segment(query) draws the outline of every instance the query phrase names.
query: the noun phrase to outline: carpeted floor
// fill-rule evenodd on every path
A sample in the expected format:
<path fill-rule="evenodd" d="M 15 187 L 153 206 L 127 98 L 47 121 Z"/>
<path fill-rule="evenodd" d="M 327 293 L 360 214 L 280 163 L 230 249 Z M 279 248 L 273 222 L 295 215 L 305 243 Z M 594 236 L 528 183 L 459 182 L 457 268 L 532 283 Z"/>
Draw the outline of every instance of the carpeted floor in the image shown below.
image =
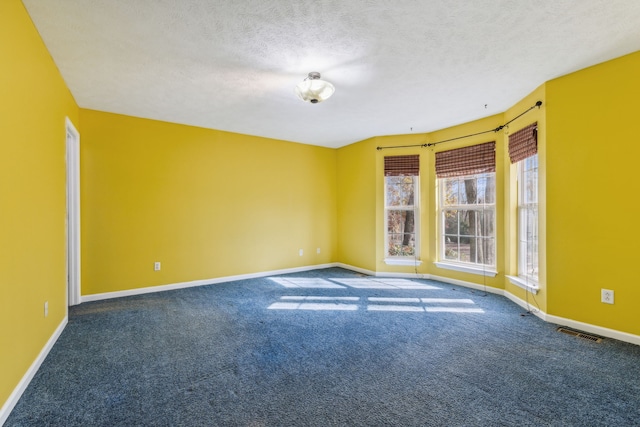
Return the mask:
<path fill-rule="evenodd" d="M 4 425 L 10 426 L 640 426 L 640 347 L 610 339 L 597 343 L 556 332 L 556 325 L 547 324 L 502 297 L 428 280 L 387 279 L 366 277 L 346 270 L 334 268 L 83 304 L 70 309 L 70 322 Z"/>

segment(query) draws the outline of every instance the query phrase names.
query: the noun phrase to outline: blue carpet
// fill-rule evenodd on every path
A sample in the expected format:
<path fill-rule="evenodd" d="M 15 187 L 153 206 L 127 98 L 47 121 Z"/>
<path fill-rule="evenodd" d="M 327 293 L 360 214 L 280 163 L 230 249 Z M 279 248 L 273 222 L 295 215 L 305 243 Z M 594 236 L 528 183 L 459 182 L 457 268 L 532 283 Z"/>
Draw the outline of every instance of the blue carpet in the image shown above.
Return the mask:
<path fill-rule="evenodd" d="M 556 326 L 543 322 L 502 297 L 429 280 L 370 278 L 345 270 L 335 268 L 267 278 L 254 279 L 84 304 L 70 308 L 69 323 L 8 419 L 5 426 L 583 426 L 640 426 L 640 347 L 610 339 L 597 343 L 556 332 Z"/>

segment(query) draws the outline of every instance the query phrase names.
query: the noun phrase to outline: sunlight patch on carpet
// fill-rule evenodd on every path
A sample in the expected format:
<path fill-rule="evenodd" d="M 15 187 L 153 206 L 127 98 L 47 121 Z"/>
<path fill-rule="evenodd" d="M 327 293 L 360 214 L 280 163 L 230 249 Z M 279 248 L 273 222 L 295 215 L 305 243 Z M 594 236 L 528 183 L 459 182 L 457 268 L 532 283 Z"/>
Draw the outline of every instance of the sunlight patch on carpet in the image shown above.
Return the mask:
<path fill-rule="evenodd" d="M 268 279 L 284 287 L 289 288 L 306 288 L 329 289 L 333 288 L 344 289 L 345 287 L 327 280 L 320 278 L 301 278 L 279 277 L 271 277 Z"/>
<path fill-rule="evenodd" d="M 270 305 L 267 309 L 274 310 L 295 310 L 334 311 L 354 311 L 358 310 L 358 306 L 354 304 L 332 303 L 321 303 L 305 302 L 301 303 L 291 302 L 277 302 Z"/>
<path fill-rule="evenodd" d="M 362 289 L 391 289 L 414 290 L 435 290 L 440 288 L 432 285 L 416 282 L 406 279 L 379 279 L 357 278 L 352 279 L 350 278 L 336 278 L 331 280 L 353 288 Z"/>

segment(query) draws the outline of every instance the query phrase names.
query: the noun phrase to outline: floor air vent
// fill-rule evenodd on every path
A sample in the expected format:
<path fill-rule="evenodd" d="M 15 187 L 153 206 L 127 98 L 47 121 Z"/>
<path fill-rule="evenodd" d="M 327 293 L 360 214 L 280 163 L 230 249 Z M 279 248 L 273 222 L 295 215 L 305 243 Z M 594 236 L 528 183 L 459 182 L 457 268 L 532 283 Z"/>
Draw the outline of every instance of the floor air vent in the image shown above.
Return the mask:
<path fill-rule="evenodd" d="M 557 331 L 573 336 L 592 341 L 598 343 L 602 342 L 602 338 L 597 336 L 591 335 L 578 331 L 566 328 L 567 327 L 558 327 Z"/>

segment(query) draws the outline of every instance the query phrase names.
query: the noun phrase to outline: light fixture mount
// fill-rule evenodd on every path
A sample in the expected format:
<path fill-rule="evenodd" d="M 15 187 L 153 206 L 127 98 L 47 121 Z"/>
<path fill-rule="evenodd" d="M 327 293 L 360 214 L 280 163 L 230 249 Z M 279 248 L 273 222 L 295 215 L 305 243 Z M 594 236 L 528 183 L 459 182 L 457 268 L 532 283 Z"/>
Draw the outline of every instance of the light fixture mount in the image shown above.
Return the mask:
<path fill-rule="evenodd" d="M 308 77 L 297 85 L 296 84 L 295 93 L 301 100 L 315 104 L 321 102 L 329 98 L 335 91 L 335 87 L 330 83 L 321 79 L 321 73 L 313 71 L 308 73 Z"/>

